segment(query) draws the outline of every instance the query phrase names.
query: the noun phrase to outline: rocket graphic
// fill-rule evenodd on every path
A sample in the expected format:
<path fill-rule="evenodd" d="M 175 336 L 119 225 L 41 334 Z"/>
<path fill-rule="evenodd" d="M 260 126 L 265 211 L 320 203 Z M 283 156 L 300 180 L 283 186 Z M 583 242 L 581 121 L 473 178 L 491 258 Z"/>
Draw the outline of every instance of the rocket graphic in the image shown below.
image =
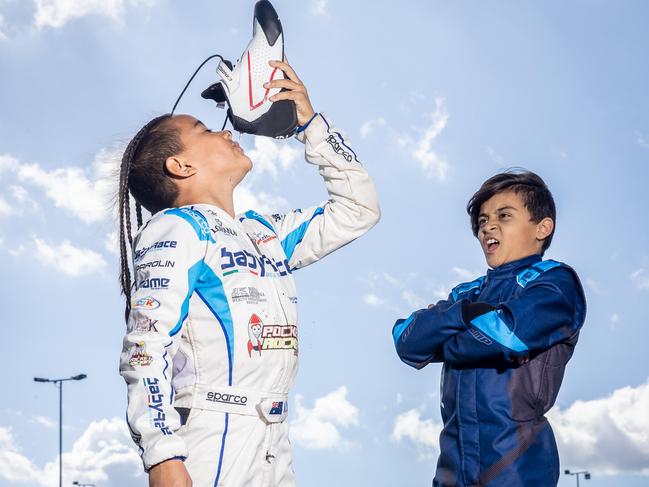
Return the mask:
<path fill-rule="evenodd" d="M 252 314 L 252 315 L 249 321 L 249 340 L 247 346 L 250 358 L 252 350 L 258 351 L 261 356 L 262 345 L 262 341 L 261 337 L 263 325 L 262 321 L 256 314 Z"/>

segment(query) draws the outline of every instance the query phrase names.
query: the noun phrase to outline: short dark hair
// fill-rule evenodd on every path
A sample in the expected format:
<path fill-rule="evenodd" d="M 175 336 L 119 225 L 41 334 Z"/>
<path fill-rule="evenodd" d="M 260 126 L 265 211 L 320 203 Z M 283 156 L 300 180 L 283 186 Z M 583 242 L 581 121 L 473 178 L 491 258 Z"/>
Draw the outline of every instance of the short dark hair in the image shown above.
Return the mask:
<path fill-rule="evenodd" d="M 477 192 L 472 196 L 467 205 L 467 211 L 470 216 L 471 225 L 474 236 L 478 237 L 480 209 L 485 202 L 495 195 L 507 191 L 512 191 L 520 195 L 534 222 L 537 223 L 547 217 L 552 219 L 556 223 L 556 206 L 551 192 L 541 177 L 531 171 L 516 169 L 509 169 L 486 180 Z M 549 248 L 554 234 L 555 227 L 544 241 L 542 247 L 542 254 Z"/>

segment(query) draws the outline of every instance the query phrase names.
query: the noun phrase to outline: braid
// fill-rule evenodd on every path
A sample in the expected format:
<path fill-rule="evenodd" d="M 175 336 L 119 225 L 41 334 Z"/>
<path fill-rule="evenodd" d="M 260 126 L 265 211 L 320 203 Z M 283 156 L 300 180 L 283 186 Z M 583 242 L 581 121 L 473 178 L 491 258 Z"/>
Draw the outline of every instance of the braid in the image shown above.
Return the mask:
<path fill-rule="evenodd" d="M 138 229 L 142 226 L 143 222 L 142 211 L 142 207 L 140 203 L 136 201 L 136 213 L 137 225 Z"/>
<path fill-rule="evenodd" d="M 128 257 L 128 249 L 132 247 L 131 217 L 130 206 L 130 194 L 129 177 L 132 164 L 136 157 L 140 145 L 142 141 L 159 122 L 171 116 L 167 114 L 155 118 L 146 124 L 135 136 L 128 145 L 123 155 L 121 165 L 118 197 L 119 217 L 120 274 L 119 278 L 121 290 L 126 299 L 125 318 L 127 321 L 131 307 L 131 293 L 132 287 L 130 267 Z M 141 207 L 138 202 L 136 205 L 136 212 L 138 224 L 138 229 L 142 222 L 142 218 Z"/>

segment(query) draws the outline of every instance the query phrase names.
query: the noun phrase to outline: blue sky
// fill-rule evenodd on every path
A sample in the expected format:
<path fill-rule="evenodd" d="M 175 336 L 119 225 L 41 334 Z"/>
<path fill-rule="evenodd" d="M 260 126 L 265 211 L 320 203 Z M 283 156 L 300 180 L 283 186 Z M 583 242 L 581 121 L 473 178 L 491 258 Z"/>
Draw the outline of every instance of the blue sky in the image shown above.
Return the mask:
<path fill-rule="evenodd" d="M 570 263 L 581 274 L 589 304 L 587 320 L 551 418 L 557 434 L 563 468 L 592 470 L 591 486 L 640 486 L 649 483 L 649 371 L 646 305 L 649 295 L 649 232 L 647 228 L 649 157 L 648 4 L 639 0 L 505 1 L 466 1 L 354 2 L 336 0 L 274 1 L 285 28 L 287 56 L 307 86 L 316 109 L 326 112 L 346 134 L 377 183 L 383 211 L 382 222 L 364 238 L 296 275 L 300 299 L 301 364 L 293 395 L 292 421 L 295 469 L 300 485 L 429 485 L 434 472 L 439 426 L 439 367 L 433 364 L 418 372 L 398 362 L 389 334 L 395 319 L 446 294 L 454 284 L 483 274 L 487 266 L 468 226 L 464 205 L 483 180 L 504 168 L 521 165 L 543 175 L 558 204 L 557 234 L 547 256 Z M 204 58 L 216 52 L 235 60 L 249 40 L 253 2 L 142 0 L 0 0 L 0 253 L 6 374 L 0 421 L 0 486 L 57 485 L 57 391 L 50 385 L 33 383 L 33 376 L 63 377 L 85 372 L 89 379 L 65 386 L 65 459 L 68 481 L 92 482 L 103 487 L 146 485 L 138 459 L 124 429 L 125 388 L 117 369 L 123 331 L 112 214 L 107 198 L 115 181 L 111 173 L 125 143 L 146 120 L 169 110 L 189 75 Z M 245 135 L 240 140 L 256 164 L 237 196 L 238 209 L 280 210 L 314 204 L 327 197 L 318 174 L 304 163 L 297 141 L 276 142 Z M 213 65 L 199 75 L 179 108 L 219 129 L 224 114 L 197 96 L 215 78 Z M 574 479 L 562 478 L 560 486 L 574 485 Z"/>

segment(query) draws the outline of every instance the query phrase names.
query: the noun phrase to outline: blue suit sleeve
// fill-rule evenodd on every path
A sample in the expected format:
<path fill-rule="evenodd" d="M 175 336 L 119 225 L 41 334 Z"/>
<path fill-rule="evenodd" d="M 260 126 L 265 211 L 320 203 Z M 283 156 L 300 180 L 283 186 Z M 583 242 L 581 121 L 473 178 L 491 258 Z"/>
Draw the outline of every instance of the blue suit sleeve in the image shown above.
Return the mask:
<path fill-rule="evenodd" d="M 408 318 L 398 320 L 393 328 L 393 337 L 397 353 L 402 361 L 411 366 L 420 369 L 431 362 L 439 362 L 443 360 L 443 346 L 446 341 L 465 330 L 466 326 L 462 319 L 462 309 L 461 302 L 455 302 L 450 295 L 447 300 L 441 300 L 433 306 L 427 309 L 423 309 L 413 312 Z"/>
<path fill-rule="evenodd" d="M 571 269 L 562 267 L 547 272 L 531 283 L 515 298 L 499 303 L 496 309 L 475 317 L 466 325 L 464 330 L 447 337 L 442 346 L 441 355 L 445 362 L 458 366 L 489 362 L 493 362 L 512 365 L 523 362 L 530 356 L 548 349 L 557 344 L 573 338 L 578 332 L 584 322 L 586 307 L 583 291 L 577 277 Z"/>
<path fill-rule="evenodd" d="M 513 365 L 523 362 L 529 356 L 546 350 L 558 343 L 569 340 L 577 334 L 585 319 L 586 305 L 582 288 L 574 271 L 564 266 L 547 272 L 531 283 L 515 298 L 499 303 L 496 308 L 475 316 L 472 312 L 467 313 L 467 300 L 461 299 L 455 302 L 452 295 L 429 308 L 416 311 L 407 318 L 397 321 L 393 329 L 393 337 L 398 356 L 407 364 L 419 369 L 431 362 L 446 362 L 453 365 L 464 366 L 488 363 L 499 363 L 503 365 Z"/>

